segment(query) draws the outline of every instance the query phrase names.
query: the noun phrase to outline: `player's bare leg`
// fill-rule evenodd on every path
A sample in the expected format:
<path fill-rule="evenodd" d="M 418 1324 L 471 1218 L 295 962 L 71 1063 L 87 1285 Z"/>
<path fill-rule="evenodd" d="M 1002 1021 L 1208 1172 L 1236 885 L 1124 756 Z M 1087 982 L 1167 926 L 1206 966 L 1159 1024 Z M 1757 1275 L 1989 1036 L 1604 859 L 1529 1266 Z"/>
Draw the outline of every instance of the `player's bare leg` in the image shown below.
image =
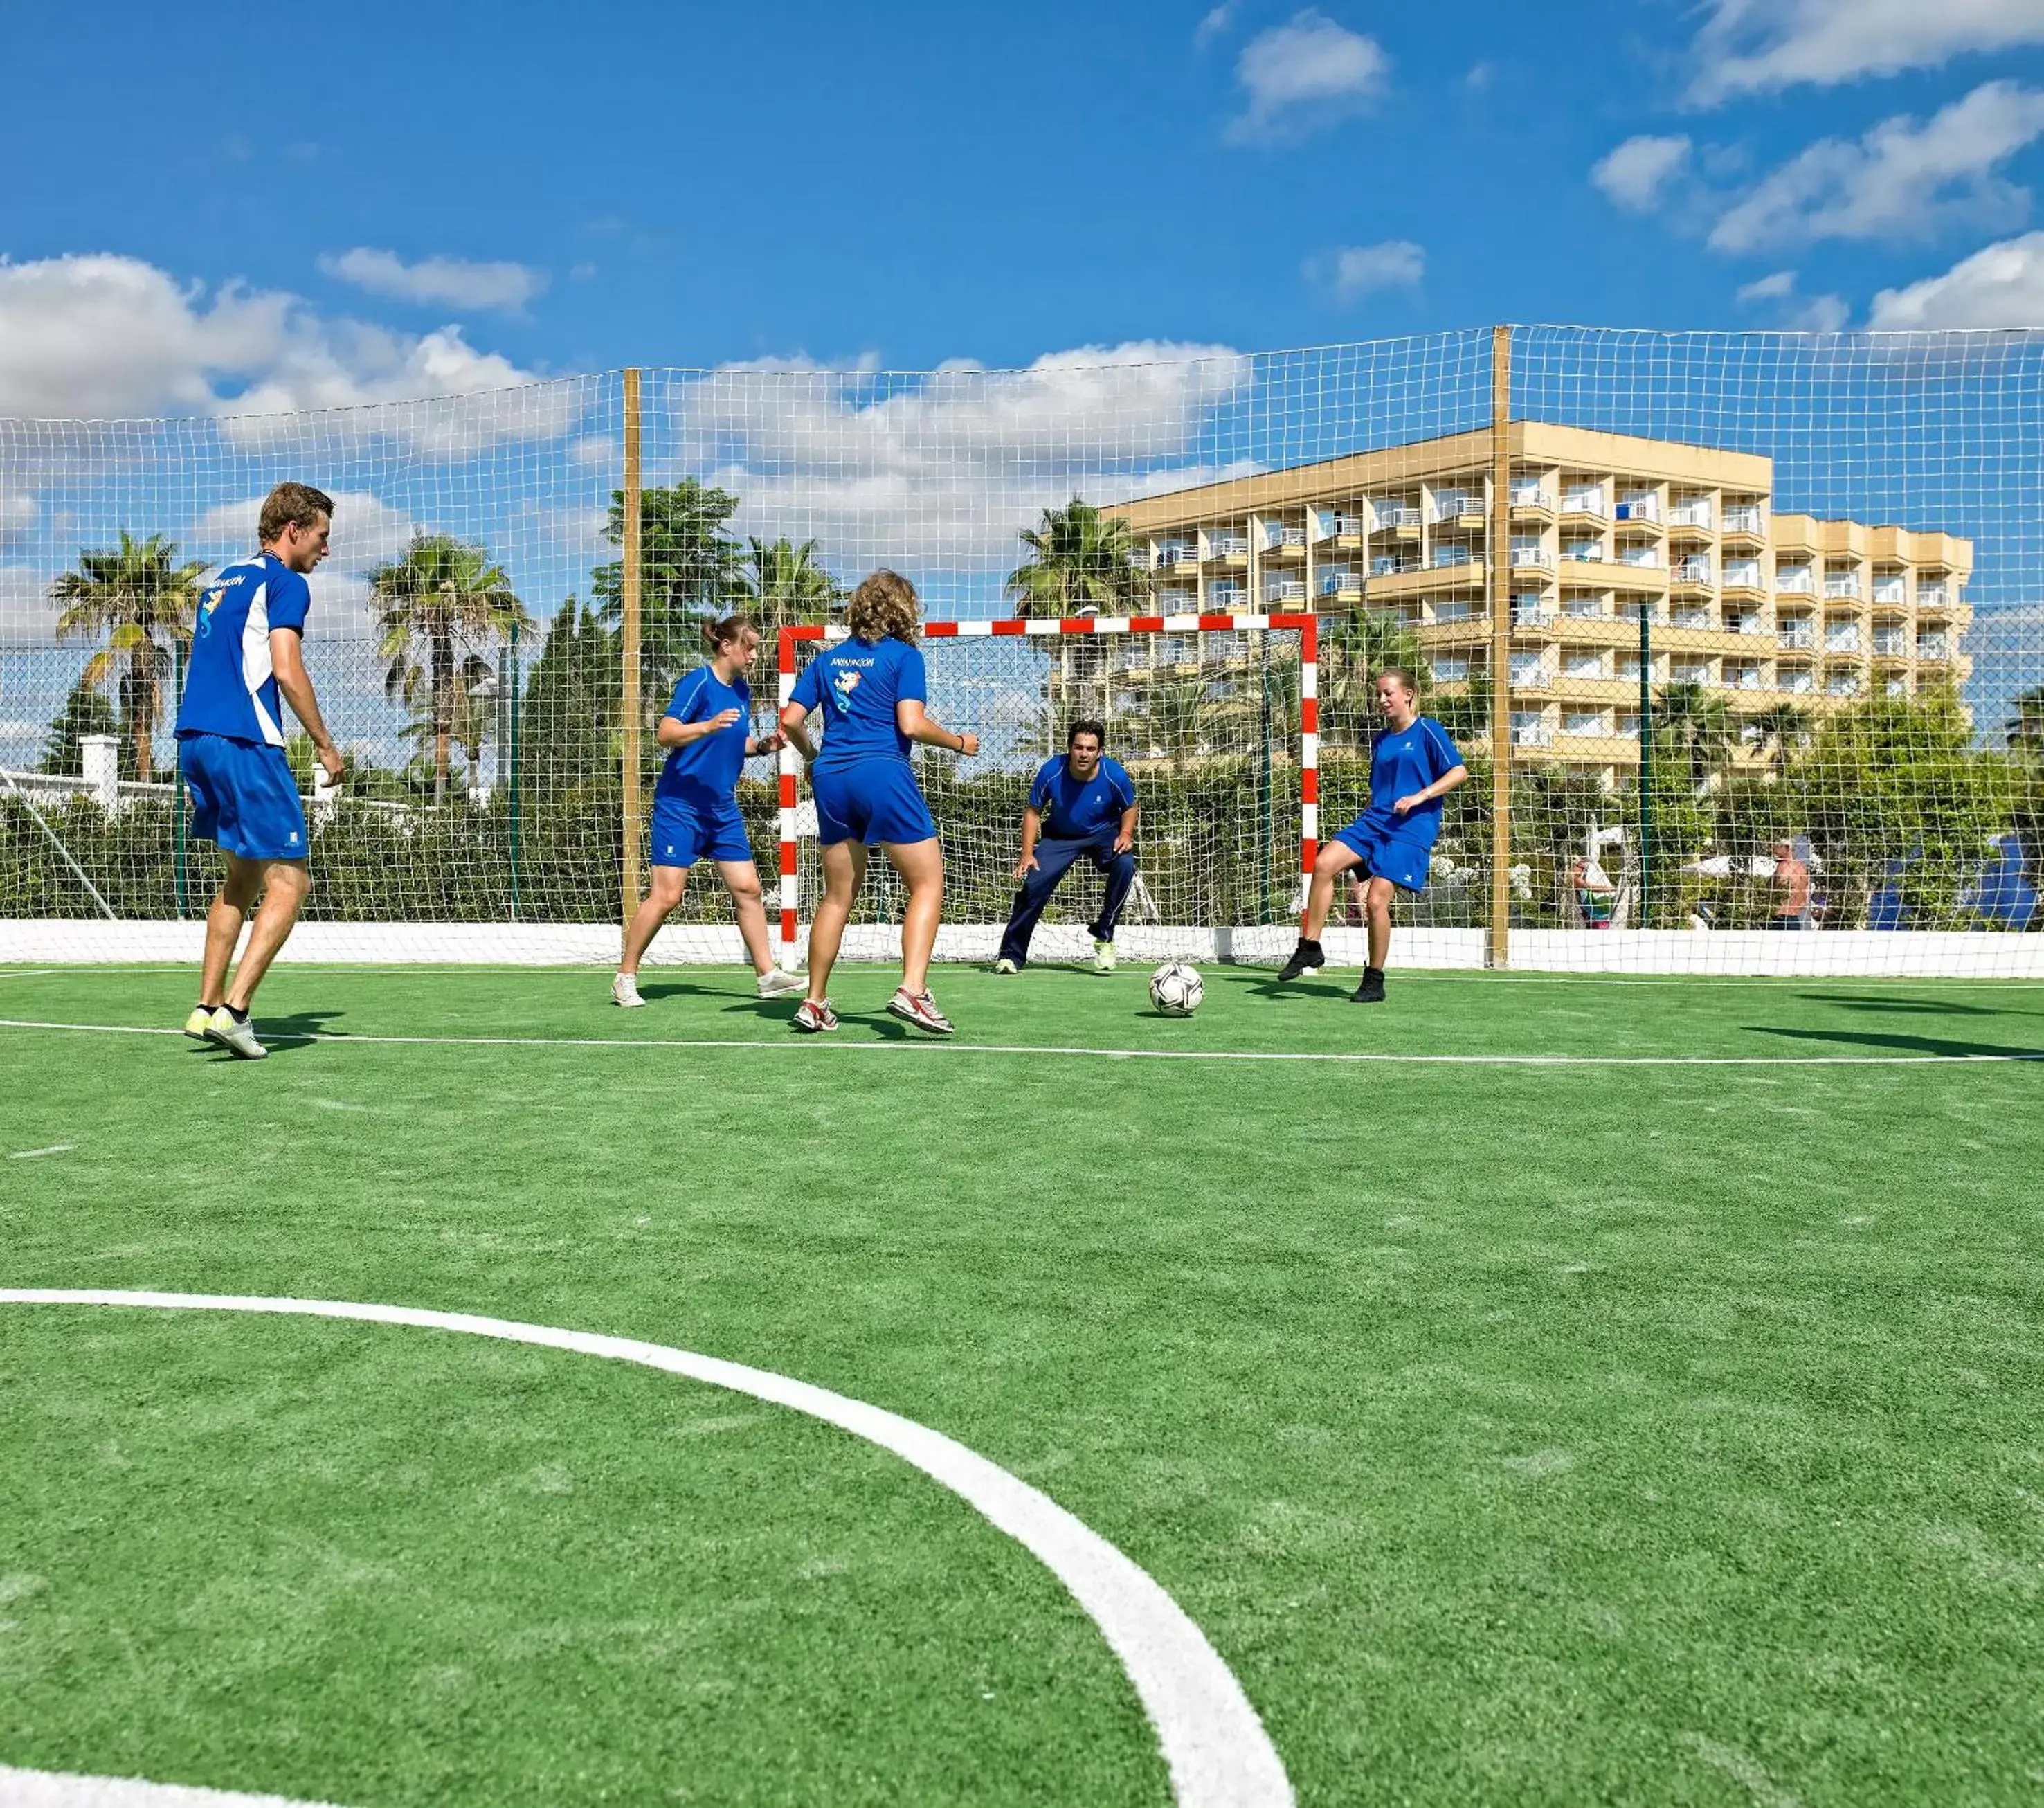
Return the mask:
<path fill-rule="evenodd" d="M 1368 946 L 1367 967 L 1351 1001 L 1360 1003 L 1381 1002 L 1385 997 L 1385 967 L 1392 930 L 1392 909 L 1396 889 L 1390 880 L 1374 875 L 1369 881 L 1365 893 Z"/>
<path fill-rule="evenodd" d="M 648 891 L 626 927 L 618 973 L 635 978 L 645 951 L 670 913 L 679 905 L 685 891 L 688 869 L 658 865 L 651 869 Z"/>
<path fill-rule="evenodd" d="M 309 870 L 302 861 L 275 860 L 261 865 L 263 896 L 255 916 L 248 943 L 224 1002 L 231 1011 L 245 1015 L 268 968 L 290 935 L 309 889 Z M 209 943 L 211 940 L 212 923 L 209 916 Z"/>
<path fill-rule="evenodd" d="M 1278 975 L 1280 981 L 1287 981 L 1319 970 L 1325 964 L 1319 941 L 1331 908 L 1336 885 L 1341 876 L 1359 864 L 1360 857 L 1343 843 L 1331 841 L 1319 850 L 1308 889 L 1306 910 L 1297 946 Z"/>
<path fill-rule="evenodd" d="M 262 889 L 263 864 L 228 854 L 226 874 L 208 913 L 198 1004 L 202 1009 L 217 1008 L 224 1000 L 228 971 L 247 917 Z"/>
<path fill-rule="evenodd" d="M 883 843 L 886 854 L 909 892 L 902 932 L 902 981 L 888 1007 L 890 1012 L 934 1035 L 950 1035 L 954 1027 L 936 1007 L 928 988 L 928 971 L 941 917 L 943 889 L 943 870 L 940 841 L 933 837 L 913 844 Z"/>
<path fill-rule="evenodd" d="M 719 873 L 732 898 L 737 924 L 754 968 L 760 996 L 776 996 L 801 989 L 800 982 L 791 974 L 781 973 L 774 959 L 758 869 L 751 861 L 718 861 Z"/>
<path fill-rule="evenodd" d="M 838 957 L 845 925 L 865 874 L 868 850 L 860 843 L 847 840 L 821 850 L 825 885 L 824 896 L 816 909 L 811 926 L 806 1003 L 820 1006 L 825 1003 L 830 974 Z"/>

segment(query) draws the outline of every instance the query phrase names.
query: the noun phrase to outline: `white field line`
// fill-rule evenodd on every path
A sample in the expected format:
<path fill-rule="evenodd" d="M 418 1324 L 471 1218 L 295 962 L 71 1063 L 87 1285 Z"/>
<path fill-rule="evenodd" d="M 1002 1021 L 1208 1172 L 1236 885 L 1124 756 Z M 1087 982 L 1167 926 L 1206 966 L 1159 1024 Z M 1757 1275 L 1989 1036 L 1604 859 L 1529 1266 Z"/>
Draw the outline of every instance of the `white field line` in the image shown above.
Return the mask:
<path fill-rule="evenodd" d="M 265 1042 L 363 1046 L 717 1050 L 805 1049 L 837 1052 L 901 1054 L 947 1048 L 952 1054 L 1227 1063 L 1327 1064 L 1605 1069 L 1616 1067 L 1830 1067 L 2044 1063 L 2044 1050 L 1952 1054 L 1683 1056 L 1285 1050 L 1253 1051 L 1108 1048 L 1071 1045 L 993 1045 L 889 1039 L 862 1042 L 790 1035 L 774 1039 L 390 1035 L 284 1032 L 263 1035 Z M 0 1029 L 182 1038 L 182 1030 L 164 1027 L 0 1019 Z"/>
<path fill-rule="evenodd" d="M 274 1795 L 244 1794 L 134 1779 L 47 1772 L 0 1766 L 0 1802 L 10 1808 L 325 1808 L 325 1805 L 299 1803 Z"/>
<path fill-rule="evenodd" d="M 0 972 L 0 981 L 3 981 L 35 977 L 43 977 L 56 973 L 58 969 L 52 969 L 4 970 Z M 6 1775 L 4 1767 L 0 1767 L 0 1775 Z"/>
<path fill-rule="evenodd" d="M 1197 1625 L 1147 1572 L 1049 1497 L 955 1440 L 905 1417 L 786 1376 L 658 1344 L 493 1318 L 374 1303 L 117 1290 L 0 1288 L 0 1303 L 93 1305 L 294 1315 L 445 1330 L 586 1354 L 671 1372 L 807 1415 L 894 1453 L 964 1500 L 1045 1564 L 1094 1622 L 1129 1676 L 1156 1733 L 1177 1802 L 1186 1808 L 1289 1808 L 1294 1798 L 1281 1762 L 1240 1685 Z"/>
<path fill-rule="evenodd" d="M 75 1145 L 70 1142 L 61 1142 L 43 1147 L 12 1152 L 9 1157 L 10 1160 L 31 1159 L 69 1152 L 75 1150 Z"/>

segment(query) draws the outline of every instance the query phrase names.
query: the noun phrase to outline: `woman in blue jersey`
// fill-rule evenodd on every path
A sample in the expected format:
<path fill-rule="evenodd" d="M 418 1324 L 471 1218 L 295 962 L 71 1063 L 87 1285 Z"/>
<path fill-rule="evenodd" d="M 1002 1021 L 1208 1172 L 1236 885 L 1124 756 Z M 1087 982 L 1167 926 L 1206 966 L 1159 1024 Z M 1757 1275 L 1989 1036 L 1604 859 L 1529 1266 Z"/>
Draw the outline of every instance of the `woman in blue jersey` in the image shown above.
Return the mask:
<path fill-rule="evenodd" d="M 871 574 L 853 593 L 847 618 L 851 638 L 820 653 L 800 677 L 781 718 L 782 729 L 809 764 L 827 889 L 811 925 L 807 995 L 793 1019 L 796 1029 L 813 1033 L 838 1027 L 826 993 L 847 920 L 865 873 L 870 846 L 879 845 L 909 891 L 903 926 L 901 984 L 889 1003 L 889 1011 L 930 1034 L 951 1035 L 954 1026 L 936 1009 L 926 977 L 941 913 L 944 872 L 936 826 L 915 780 L 909 750 L 912 741 L 970 756 L 979 750 L 977 736 L 950 731 L 927 716 L 925 663 L 917 646 L 918 601 L 912 584 L 884 569 Z M 821 717 L 824 737 L 819 753 L 805 729 L 812 713 Z"/>
<path fill-rule="evenodd" d="M 1301 938 L 1278 977 L 1287 981 L 1319 971 L 1325 963 L 1320 941 L 1339 877 L 1354 868 L 1368 874 L 1364 899 L 1368 940 L 1367 965 L 1353 1002 L 1380 1002 L 1385 998 L 1384 969 L 1390 935 L 1392 903 L 1397 889 L 1417 895 L 1425 888 L 1445 797 L 1466 781 L 1470 775 L 1448 734 L 1435 720 L 1418 714 L 1415 678 L 1402 667 L 1386 667 L 1377 679 L 1377 703 L 1386 725 L 1373 739 L 1370 805 L 1320 850 L 1315 865 Z"/>
<path fill-rule="evenodd" d="M 755 968 L 760 997 L 782 996 L 800 988 L 799 979 L 775 967 L 770 951 L 759 879 L 736 797 L 736 782 L 747 758 L 778 750 L 785 743 L 779 732 L 760 739 L 751 735 L 751 696 L 745 675 L 756 657 L 761 636 L 751 619 L 736 614 L 703 628 L 711 658 L 679 681 L 655 737 L 669 751 L 655 789 L 651 820 L 651 889 L 625 931 L 623 957 L 610 991 L 613 1004 L 632 1009 L 644 1004 L 636 983 L 640 961 L 664 921 L 682 900 L 689 869 L 700 858 L 713 859 L 733 902 L 740 930 Z"/>

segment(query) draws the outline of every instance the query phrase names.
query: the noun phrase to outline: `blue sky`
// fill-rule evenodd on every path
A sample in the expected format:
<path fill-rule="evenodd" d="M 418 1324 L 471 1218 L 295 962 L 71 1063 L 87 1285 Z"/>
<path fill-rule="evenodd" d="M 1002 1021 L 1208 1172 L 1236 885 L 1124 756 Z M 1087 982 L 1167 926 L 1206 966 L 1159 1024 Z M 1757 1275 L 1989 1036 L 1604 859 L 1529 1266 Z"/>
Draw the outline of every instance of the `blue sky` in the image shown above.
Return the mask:
<path fill-rule="evenodd" d="M 1581 0 L 1566 9 L 1284 4 L 711 6 L 364 4 L 287 30 L 273 8 L 110 4 L 93 10 L 13 7 L 0 20 L 10 98 L 0 127 L 0 649 L 48 644 L 50 575 L 120 527 L 167 532 L 198 557 L 230 556 L 269 482 L 311 474 L 343 497 L 321 619 L 359 635 L 367 568 L 423 528 L 486 542 L 540 616 L 587 586 L 617 457 L 614 384 L 482 396 L 537 378 L 640 363 L 716 372 L 658 386 L 647 426 L 653 478 L 694 470 L 741 493 L 744 531 L 817 539 L 840 576 L 897 560 L 945 612 L 997 607 L 1018 526 L 1074 491 L 1108 497 L 1470 423 L 1482 402 L 1480 326 L 1498 319 L 1673 329 L 2044 326 L 2044 0 Z M 1785 458 L 1778 500 L 1974 533 L 1984 554 L 1974 594 L 2011 651 L 1974 688 L 1983 703 L 2037 676 L 2044 516 L 2030 385 L 1888 363 L 1861 344 L 1835 435 L 1812 438 L 1800 378 L 1715 385 L 1710 435 Z M 1624 355 L 1670 386 L 1630 415 L 1641 431 L 1684 424 L 1678 374 L 1643 340 Z M 8 420 L 195 416 L 190 426 L 79 440 Z M 1026 369 L 1026 377 L 894 382 L 874 370 Z M 1896 440 L 1905 392 L 1950 430 Z M 1804 353 L 1769 340 L 1741 370 L 1796 371 Z M 1279 360 L 1248 354 L 1363 340 L 1376 350 Z M 264 424 L 236 416 L 334 407 L 355 412 Z M 408 411 L 400 398 L 465 395 L 469 403 Z M 69 651 L 36 684 L 68 683 Z M 2034 374 L 2044 339 L 2011 354 Z M 0 739 L 40 731 L 29 709 Z"/>
<path fill-rule="evenodd" d="M 271 8 L 114 4 L 97 9 L 10 8 L 0 49 L 13 76 L 0 132 L 0 250 L 15 264 L 90 251 L 138 259 L 184 285 L 299 296 L 323 319 L 367 321 L 411 336 L 458 322 L 467 345 L 540 373 L 792 354 L 916 368 L 958 356 L 1010 366 L 1061 347 L 1155 340 L 1266 348 L 1514 319 L 1677 327 L 1864 323 L 1880 294 L 1927 278 L 2036 225 L 2029 193 L 2044 171 L 2044 9 L 2034 0 L 1772 0 L 1767 7 L 1582 0 L 1560 12 L 1472 0 L 1451 10 L 1376 5 L 1076 5 L 354 6 L 290 40 Z M 2001 118 L 1962 118 L 1930 143 L 1939 112 L 1997 83 L 2014 90 Z M 1769 181 L 1830 140 L 1823 154 L 1713 247 L 1709 236 Z M 439 288 L 414 273 L 428 258 L 520 267 L 523 278 L 452 275 Z M 2044 253 L 2002 301 L 2044 324 Z M 392 254 L 381 291 L 337 274 L 363 250 Z M 1900 118 L 1900 153 L 1867 152 L 1860 140 Z M 1646 139 L 1600 187 L 1592 172 L 1619 146 Z M 1740 289 L 1787 273 L 1793 288 L 1741 301 Z M 220 390 L 262 374 L 219 369 Z"/>

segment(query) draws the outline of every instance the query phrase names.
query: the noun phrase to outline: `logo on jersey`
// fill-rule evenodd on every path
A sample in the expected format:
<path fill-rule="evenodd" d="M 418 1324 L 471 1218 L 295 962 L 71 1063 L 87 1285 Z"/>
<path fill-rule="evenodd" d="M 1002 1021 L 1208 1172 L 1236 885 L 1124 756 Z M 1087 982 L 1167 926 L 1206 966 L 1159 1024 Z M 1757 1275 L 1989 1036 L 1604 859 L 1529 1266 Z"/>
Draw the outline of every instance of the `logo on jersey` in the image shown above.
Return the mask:
<path fill-rule="evenodd" d="M 861 674 L 858 670 L 841 669 L 833 674 L 831 681 L 832 693 L 841 711 L 848 712 L 853 696 L 861 681 Z"/>
<path fill-rule="evenodd" d="M 196 632 L 198 637 L 203 638 L 209 635 L 213 613 L 225 597 L 226 585 L 221 585 L 208 590 L 202 601 Z"/>

